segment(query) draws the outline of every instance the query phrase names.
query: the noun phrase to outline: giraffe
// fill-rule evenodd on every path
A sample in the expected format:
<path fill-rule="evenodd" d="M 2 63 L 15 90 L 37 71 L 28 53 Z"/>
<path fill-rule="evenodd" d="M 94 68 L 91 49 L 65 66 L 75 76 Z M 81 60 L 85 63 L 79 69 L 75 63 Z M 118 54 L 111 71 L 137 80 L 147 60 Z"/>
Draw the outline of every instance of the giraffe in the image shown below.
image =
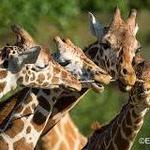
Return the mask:
<path fill-rule="evenodd" d="M 122 90 L 130 90 L 132 86 L 135 83 L 136 79 L 135 73 L 132 66 L 132 61 L 135 55 L 135 53 L 139 51 L 141 47 L 139 43 L 136 38 L 136 34 L 138 30 L 138 26 L 136 22 L 136 17 L 137 13 L 136 10 L 132 9 L 127 20 L 125 21 L 122 19 L 120 11 L 118 7 L 115 9 L 115 13 L 112 21 L 108 27 L 103 27 L 96 19 L 92 13 L 89 13 L 90 23 L 90 29 L 92 34 L 97 37 L 97 42 L 96 42 L 92 44 L 84 50 L 84 51 L 89 58 L 99 66 L 105 70 L 113 77 L 119 81 L 119 85 Z"/>
<path fill-rule="evenodd" d="M 5 149 L 3 150 L 12 149 L 18 150 L 23 148 L 30 150 L 34 149 L 38 139 L 42 132 L 51 114 L 54 105 L 59 98 L 63 95 L 70 94 L 74 97 L 79 94 L 74 91 L 68 90 L 60 87 L 58 88 L 51 89 L 31 88 L 29 89 L 28 87 L 19 92 L 4 103 L 2 108 L 0 111 L 0 116 L 1 123 L 0 127 L 1 131 L 0 138 L 0 149 Z M 89 79 L 96 80 L 96 83 L 107 83 L 111 78 L 106 72 L 99 68 L 93 63 L 92 65 L 95 65 L 91 68 L 94 70 L 87 70 L 89 72 L 91 72 L 90 76 L 88 76 L 88 78 Z M 82 67 L 81 71 L 86 71 L 86 70 L 86 69 L 91 67 L 91 60 L 87 63 L 86 61 L 85 65 L 81 66 Z M 87 78 L 83 73 L 81 77 L 81 78 L 86 80 Z M 18 31 L 16 34 L 21 33 L 19 36 L 23 36 L 21 32 Z M 103 81 L 102 78 L 98 78 L 98 75 L 103 77 Z M 69 101 L 71 97 L 68 97 Z M 22 30 L 21 30 L 23 32 L 27 32 Z M 93 73 L 96 72 L 95 75 Z M 83 76 L 85 76 L 85 78 L 82 77 Z M 67 76 L 63 77 L 66 78 Z M 7 108 L 10 107 L 9 109 Z"/>
<path fill-rule="evenodd" d="M 54 128 L 47 134 L 41 138 L 41 148 L 38 144 L 39 147 L 36 147 L 36 150 L 40 149 L 45 150 L 61 150 L 65 149 L 66 150 L 80 150 L 86 144 L 87 140 L 87 138 L 80 133 L 77 127 L 76 127 L 69 114 L 66 114 Z"/>
<path fill-rule="evenodd" d="M 129 93 L 129 98 L 127 104 L 125 104 L 119 114 L 108 124 L 100 128 L 97 128 L 94 132 L 89 138 L 87 143 L 83 150 L 89 150 L 93 149 L 94 150 L 110 150 L 108 149 L 115 150 L 130 150 L 132 147 L 136 137 L 142 126 L 144 122 L 144 117 L 148 111 L 150 107 L 150 90 L 149 92 L 150 86 L 150 70 L 149 66 L 150 64 L 150 60 L 143 60 L 143 58 L 137 58 L 137 62 L 139 62 L 139 63 L 135 65 L 135 71 L 138 79 L 137 80 Z"/>

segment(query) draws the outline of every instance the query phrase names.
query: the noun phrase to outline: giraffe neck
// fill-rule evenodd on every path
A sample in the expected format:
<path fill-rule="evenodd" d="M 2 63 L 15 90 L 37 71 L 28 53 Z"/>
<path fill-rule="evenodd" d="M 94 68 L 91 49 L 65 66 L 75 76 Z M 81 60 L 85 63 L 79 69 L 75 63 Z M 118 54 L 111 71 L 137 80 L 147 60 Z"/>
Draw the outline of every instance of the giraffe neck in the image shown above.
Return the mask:
<path fill-rule="evenodd" d="M 19 105 L 18 105 L 14 108 L 10 114 L 9 118 L 10 118 L 1 129 L 1 133 L 0 148 L 6 147 L 5 149 L 12 150 L 17 150 L 21 149 L 22 146 L 26 149 L 32 150 L 33 149 L 40 134 L 42 129 L 43 129 L 47 120 L 47 118 L 49 114 L 42 106 L 42 100 L 43 100 L 40 96 L 40 91 L 38 95 L 39 96 L 36 100 L 36 98 L 33 91 L 33 94 L 29 89 L 26 91 L 24 91 L 26 96 L 23 96 L 24 98 Z M 52 104 L 47 102 L 45 97 L 45 103 L 47 104 L 47 108 L 50 108 Z M 21 95 L 23 94 L 21 93 L 20 93 Z"/>
<path fill-rule="evenodd" d="M 136 106 L 138 105 L 133 105 L 130 101 L 125 105 L 123 107 L 120 113 L 107 125 L 99 129 L 97 129 L 89 139 L 88 143 L 87 144 L 83 149 L 88 150 L 93 149 L 100 150 L 102 149 L 107 150 L 111 149 L 112 150 L 130 150 L 137 135 L 143 124 L 144 119 L 144 115 L 145 115 L 148 109 L 147 108 L 139 109 L 140 107 Z"/>
<path fill-rule="evenodd" d="M 72 150 L 77 150 L 81 149 L 86 142 L 86 138 L 81 134 L 71 119 L 69 115 L 70 114 L 66 114 L 56 126 L 47 134 L 43 137 L 42 137 L 40 142 L 41 144 L 41 149 L 44 150 L 61 150 L 66 149 L 64 150 L 69 150 L 74 149 Z"/>
<path fill-rule="evenodd" d="M 104 49 L 104 48 L 103 44 L 99 43 L 100 42 L 95 42 L 95 43 L 90 45 L 89 47 L 84 50 L 86 55 L 96 64 L 100 67 L 108 72 L 112 77 L 116 79 L 118 75 L 117 72 L 117 67 L 116 63 L 118 60 L 118 56 L 120 55 L 116 52 L 115 52 L 111 49 Z"/>

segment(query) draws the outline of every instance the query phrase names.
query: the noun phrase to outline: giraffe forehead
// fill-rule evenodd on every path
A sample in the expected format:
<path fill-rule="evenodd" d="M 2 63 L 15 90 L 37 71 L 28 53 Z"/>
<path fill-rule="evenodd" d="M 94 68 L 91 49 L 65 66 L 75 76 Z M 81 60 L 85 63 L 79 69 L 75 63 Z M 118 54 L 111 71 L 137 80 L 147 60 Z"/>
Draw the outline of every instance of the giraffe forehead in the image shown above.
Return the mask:
<path fill-rule="evenodd" d="M 125 28 L 119 27 L 119 29 L 113 30 L 108 31 L 108 33 L 106 33 L 102 40 L 106 41 L 111 45 L 117 48 L 123 47 L 124 49 L 125 50 L 129 50 L 127 51 L 131 50 L 131 51 L 135 49 L 136 46 L 138 46 L 138 43 L 135 36 L 132 34 L 128 28 Z"/>

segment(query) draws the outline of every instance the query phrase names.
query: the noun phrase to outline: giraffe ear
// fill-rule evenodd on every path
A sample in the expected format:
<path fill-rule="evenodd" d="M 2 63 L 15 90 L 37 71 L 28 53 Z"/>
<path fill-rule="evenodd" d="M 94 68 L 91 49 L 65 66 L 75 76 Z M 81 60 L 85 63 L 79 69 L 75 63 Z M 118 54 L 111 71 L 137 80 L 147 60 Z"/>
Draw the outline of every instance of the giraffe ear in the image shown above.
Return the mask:
<path fill-rule="evenodd" d="M 127 24 L 128 24 L 130 28 L 133 33 L 133 35 L 136 27 L 136 21 L 137 11 L 135 9 L 131 9 L 129 16 L 127 20 Z"/>
<path fill-rule="evenodd" d="M 97 39 L 101 39 L 102 36 L 104 32 L 104 29 L 103 25 L 100 24 L 96 19 L 94 15 L 90 12 L 89 13 L 89 22 L 90 30 L 92 34 L 93 35 L 97 37 Z"/>
<path fill-rule="evenodd" d="M 121 25 L 123 21 L 121 15 L 120 8 L 119 10 L 118 5 L 115 9 L 114 15 L 112 20 L 110 24 L 110 28 L 115 28 L 115 27 L 120 25 L 120 23 Z"/>
<path fill-rule="evenodd" d="M 31 48 L 27 50 L 26 50 L 18 56 L 18 61 L 21 65 L 26 64 L 30 64 L 35 63 L 39 55 L 41 48 L 40 46 L 35 46 Z"/>

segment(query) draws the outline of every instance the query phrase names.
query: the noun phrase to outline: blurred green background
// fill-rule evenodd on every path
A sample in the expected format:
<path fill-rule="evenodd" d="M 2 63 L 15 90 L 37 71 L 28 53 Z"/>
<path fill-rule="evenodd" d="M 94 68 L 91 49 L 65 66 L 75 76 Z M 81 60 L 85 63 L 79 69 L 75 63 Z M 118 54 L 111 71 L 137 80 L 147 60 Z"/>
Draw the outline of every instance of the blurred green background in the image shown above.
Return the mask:
<path fill-rule="evenodd" d="M 150 53 L 147 51 L 150 51 L 150 1 L 148 0 L 93 0 L 38 0 L 0 0 L 0 45 L 2 46 L 6 44 L 14 41 L 14 36 L 10 29 L 10 25 L 15 23 L 21 25 L 27 30 L 28 30 L 38 43 L 40 43 L 53 51 L 54 47 L 53 38 L 57 35 L 71 38 L 74 43 L 82 48 L 86 47 L 91 43 L 96 40 L 89 32 L 88 23 L 88 17 L 87 12 L 90 11 L 94 13 L 100 21 L 104 24 L 109 23 L 112 17 L 114 8 L 117 4 L 122 12 L 123 17 L 127 17 L 129 12 L 130 8 L 136 8 L 138 11 L 138 18 L 139 30 L 137 38 L 142 44 L 143 50 L 145 57 L 150 57 Z M 91 124 L 95 121 L 99 121 L 102 125 L 107 123 L 114 118 L 121 108 L 123 104 L 127 102 L 128 97 L 127 93 L 121 93 L 115 85 L 109 85 L 109 87 L 106 87 L 104 92 L 100 94 L 95 94 L 94 92 L 90 91 L 71 112 L 73 119 L 84 135 L 89 135 L 91 132 Z M 150 137 L 150 116 L 148 113 L 145 118 L 145 122 L 143 127 L 138 136 L 132 150 L 150 150 L 150 145 L 141 145 L 137 142 L 140 137 Z"/>

